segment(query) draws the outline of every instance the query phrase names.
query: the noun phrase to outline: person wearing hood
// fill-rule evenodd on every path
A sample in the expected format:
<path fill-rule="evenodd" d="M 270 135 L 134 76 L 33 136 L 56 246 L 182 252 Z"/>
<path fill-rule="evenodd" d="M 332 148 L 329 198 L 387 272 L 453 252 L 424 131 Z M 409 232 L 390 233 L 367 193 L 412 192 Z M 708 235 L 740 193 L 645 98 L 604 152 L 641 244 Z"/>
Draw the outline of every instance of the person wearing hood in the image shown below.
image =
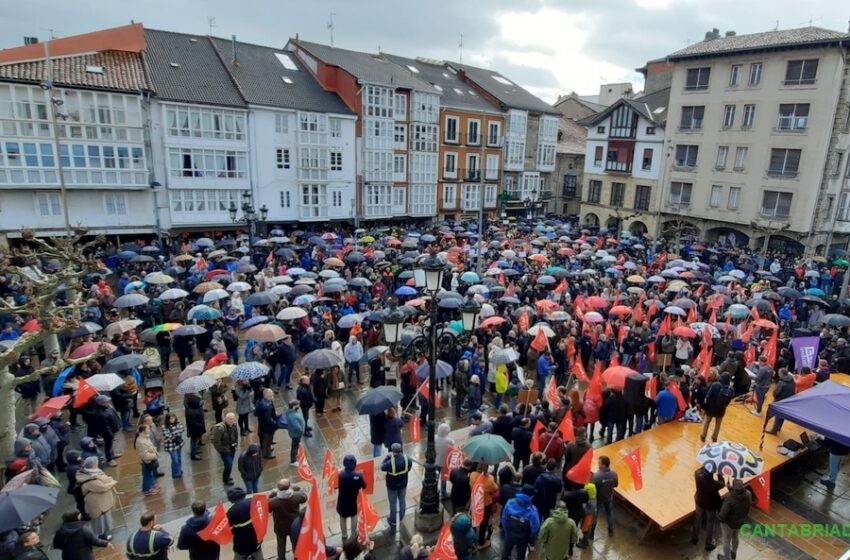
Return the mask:
<path fill-rule="evenodd" d="M 48 445 L 51 452 L 50 459 L 50 463 L 47 465 L 52 469 L 56 464 L 59 457 L 59 447 L 60 441 L 58 436 L 52 427 L 49 420 L 46 418 L 37 418 L 32 422 L 37 425 L 42 435 L 42 437 Z"/>
<path fill-rule="evenodd" d="M 117 484 L 116 480 L 108 476 L 99 468 L 97 458 L 90 457 L 84 461 L 82 466 L 76 474 L 76 483 L 83 498 L 85 507 L 84 511 L 90 520 L 92 528 L 99 537 L 108 539 L 113 527 L 112 509 L 115 505 L 115 493 L 114 488 Z"/>
<path fill-rule="evenodd" d="M 121 456 L 113 451 L 114 435 L 122 430 L 122 425 L 120 417 L 117 412 L 112 406 L 110 397 L 103 395 L 97 395 L 94 400 L 94 404 L 85 420 L 89 423 L 89 435 L 93 437 L 101 437 L 103 440 L 104 451 L 108 466 L 117 466 L 116 458 Z"/>
<path fill-rule="evenodd" d="M 230 505 L 227 511 L 227 518 L 231 527 L 233 538 L 233 552 L 235 560 L 264 560 L 261 548 L 262 542 L 257 539 L 251 516 L 251 500 L 246 497 L 246 491 L 238 487 L 234 487 L 227 490 L 227 497 Z"/>
<path fill-rule="evenodd" d="M 201 460 L 200 453 L 200 444 L 202 436 L 206 433 L 205 420 L 201 398 L 198 395 L 190 394 L 185 397 L 185 421 L 187 434 L 190 439 L 190 458 L 193 460 Z"/>
<path fill-rule="evenodd" d="M 362 472 L 355 470 L 357 462 L 355 456 L 347 453 L 343 460 L 343 470 L 339 472 L 339 491 L 336 509 L 340 519 L 340 526 L 343 543 L 350 537 L 347 525 L 350 525 L 350 536 L 357 536 L 357 504 L 360 491 L 366 489 L 366 481 Z"/>
<path fill-rule="evenodd" d="M 37 407 L 37 401 L 40 390 L 40 384 L 38 378 L 34 380 L 21 383 L 15 386 L 15 391 L 20 394 L 20 399 L 22 415 L 27 418 L 31 417 Z M 21 355 L 15 370 L 15 377 L 20 378 L 28 376 L 32 374 L 34 369 L 31 363 L 31 357 L 28 355 Z"/>
<path fill-rule="evenodd" d="M 501 525 L 504 537 L 502 552 L 502 559 L 509 559 L 513 550 L 516 550 L 517 558 L 524 559 L 528 548 L 535 545 L 540 527 L 540 520 L 538 510 L 531 502 L 535 492 L 534 487 L 525 484 L 522 489 L 513 499 L 508 502 L 502 512 L 501 519 Z"/>
<path fill-rule="evenodd" d="M 559 501 L 549 517 L 543 523 L 540 530 L 538 541 L 542 546 L 543 560 L 558 560 L 567 558 L 572 556 L 574 548 L 578 541 L 580 532 L 575 523 L 568 515 L 564 501 Z"/>
<path fill-rule="evenodd" d="M 198 536 L 198 533 L 207 527 L 211 520 L 211 516 L 207 510 L 206 503 L 202 501 L 196 501 L 191 504 L 193 516 L 186 520 L 179 533 L 176 546 L 180 550 L 188 550 L 189 556 L 189 560 L 218 560 L 220 555 L 220 548 L 219 544 L 211 540 L 205 540 Z"/>
<path fill-rule="evenodd" d="M 11 556 L 13 560 L 49 560 L 41 545 L 38 532 L 33 530 L 29 530 L 21 534 L 17 545 Z"/>
<path fill-rule="evenodd" d="M 53 417 L 49 419 L 49 424 L 51 428 L 56 435 L 57 439 L 57 460 L 56 464 L 58 468 L 64 470 L 66 465 L 65 456 L 65 450 L 70 441 L 70 424 L 64 420 L 61 412 L 57 412 Z"/>
<path fill-rule="evenodd" d="M 83 465 L 83 460 L 80 451 L 76 450 L 70 450 L 65 457 L 66 463 L 65 472 L 68 480 L 67 493 L 74 496 L 78 511 L 85 511 L 84 499 L 81 492 L 77 490 L 77 483 L 76 478 L 77 474 Z"/>
<path fill-rule="evenodd" d="M 62 514 L 62 523 L 53 536 L 52 547 L 62 551 L 61 560 L 95 560 L 94 547 L 114 549 L 113 544 L 108 540 L 97 537 L 82 518 L 82 514 L 75 510 Z"/>
<path fill-rule="evenodd" d="M 541 518 L 541 522 L 547 518 L 557 502 L 563 488 L 561 478 L 557 473 L 558 467 L 558 462 L 554 459 L 548 459 L 545 472 L 538 476 L 534 484 L 535 494 L 533 502 L 537 508 Z"/>
<path fill-rule="evenodd" d="M 720 376 L 719 380 L 712 383 L 707 390 L 704 403 L 704 408 L 705 418 L 702 432 L 700 438 L 705 443 L 709 428 L 712 418 L 715 422 L 714 429 L 712 435 L 712 441 L 717 442 L 722 421 L 725 414 L 726 410 L 734 397 L 734 389 L 731 384 L 731 376 L 728 372 L 724 372 Z"/>
<path fill-rule="evenodd" d="M 723 553 L 718 555 L 718 560 L 728 560 L 735 558 L 739 542 L 739 530 L 748 518 L 749 512 L 754 500 L 752 494 L 744 484 L 742 480 L 735 478 L 728 487 L 729 493 L 724 499 L 717 517 L 721 524 L 721 542 Z"/>
<path fill-rule="evenodd" d="M 10 479 L 24 471 L 32 468 L 35 463 L 39 462 L 37 457 L 34 452 L 31 442 L 27 439 L 23 438 L 17 438 L 14 444 L 14 454 L 6 458 L 5 462 L 6 472 L 6 480 Z"/>
<path fill-rule="evenodd" d="M 96 457 L 99 461 L 102 460 L 97 446 L 95 440 L 89 436 L 85 436 L 80 439 L 80 451 L 82 459 L 84 460 L 89 457 Z"/>
<path fill-rule="evenodd" d="M 450 426 L 446 423 L 441 423 L 438 427 L 437 433 L 435 437 L 435 444 L 436 456 L 435 463 L 437 467 L 438 473 L 442 474 L 450 446 L 454 446 L 455 442 L 449 435 L 450 431 Z M 447 480 L 441 477 L 440 488 L 441 499 L 445 499 L 448 497 L 447 486 Z"/>
<path fill-rule="evenodd" d="M 450 529 L 452 536 L 454 549 L 457 560 L 472 560 L 475 551 L 475 547 L 477 536 L 473 528 L 471 517 L 465 513 L 457 513 L 452 518 L 450 522 Z"/>
<path fill-rule="evenodd" d="M 32 447 L 32 451 L 41 464 L 48 468 L 52 464 L 51 460 L 54 452 L 51 448 L 47 440 L 42 434 L 37 424 L 33 423 L 27 423 L 24 427 L 21 437 L 29 442 Z"/>
<path fill-rule="evenodd" d="M 278 481 L 276 492 L 272 493 L 269 503 L 269 509 L 272 515 L 273 527 L 277 543 L 277 557 L 281 559 L 286 558 L 286 543 L 289 538 L 293 551 L 295 547 L 295 540 L 292 534 L 292 526 L 294 521 L 299 518 L 301 505 L 307 502 L 307 495 L 297 489 L 292 489 L 289 479 L 282 479 Z"/>
<path fill-rule="evenodd" d="M 482 403 L 482 392 L 480 384 L 480 377 L 477 375 L 471 375 L 469 385 L 467 391 L 466 401 L 469 417 L 469 423 L 471 424 L 474 413 L 478 412 Z"/>
<path fill-rule="evenodd" d="M 248 493 L 258 493 L 258 482 L 263 470 L 263 465 L 262 458 L 260 454 L 260 446 L 253 442 L 240 456 L 238 460 L 238 468 Z"/>
<path fill-rule="evenodd" d="M 790 374 L 786 368 L 780 368 L 778 372 L 779 378 L 774 388 L 773 394 L 775 402 L 781 401 L 794 395 L 796 391 L 796 379 Z M 774 418 L 773 427 L 764 432 L 774 435 L 780 431 L 784 423 L 784 419 L 777 416 Z"/>

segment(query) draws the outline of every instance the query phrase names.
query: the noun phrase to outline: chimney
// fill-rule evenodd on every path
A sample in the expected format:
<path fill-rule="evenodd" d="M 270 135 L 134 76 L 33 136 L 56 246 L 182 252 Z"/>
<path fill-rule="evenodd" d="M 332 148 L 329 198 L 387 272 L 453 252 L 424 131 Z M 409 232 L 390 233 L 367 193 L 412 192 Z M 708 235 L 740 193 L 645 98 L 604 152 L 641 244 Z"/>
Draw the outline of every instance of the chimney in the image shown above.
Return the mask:
<path fill-rule="evenodd" d="M 39 42 L 37 37 L 24 37 L 24 45 L 29 45 L 36 44 Z"/>
<path fill-rule="evenodd" d="M 725 37 L 734 37 L 736 36 L 736 32 L 732 30 L 725 32 Z"/>
<path fill-rule="evenodd" d="M 236 36 L 232 34 L 232 64 L 235 66 L 239 66 L 239 62 L 237 53 Z"/>
<path fill-rule="evenodd" d="M 705 33 L 704 41 L 710 41 L 716 39 L 720 37 L 720 33 L 718 28 L 712 28 L 714 29 Z"/>

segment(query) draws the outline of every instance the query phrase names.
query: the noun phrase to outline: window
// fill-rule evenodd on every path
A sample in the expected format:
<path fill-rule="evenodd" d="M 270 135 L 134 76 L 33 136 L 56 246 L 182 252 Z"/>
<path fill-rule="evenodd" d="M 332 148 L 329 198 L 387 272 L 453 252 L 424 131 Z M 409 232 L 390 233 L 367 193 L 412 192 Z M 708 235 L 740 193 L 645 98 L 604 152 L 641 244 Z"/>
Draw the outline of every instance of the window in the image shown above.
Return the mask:
<path fill-rule="evenodd" d="M 848 158 L 845 173 L 845 178 L 850 178 L 850 158 Z"/>
<path fill-rule="evenodd" d="M 340 209 L 343 205 L 343 195 L 342 191 L 336 190 L 332 192 L 332 206 Z"/>
<path fill-rule="evenodd" d="M 610 206 L 617 207 L 622 207 L 623 205 L 626 185 L 624 183 L 614 182 L 611 185 L 611 190 L 609 202 Z"/>
<path fill-rule="evenodd" d="M 121 193 L 108 193 L 104 195 L 104 200 L 107 216 L 127 216 L 127 206 L 125 194 Z"/>
<path fill-rule="evenodd" d="M 752 128 L 754 120 L 755 110 L 755 104 L 744 104 L 744 112 L 742 121 L 741 128 L 747 129 Z"/>
<path fill-rule="evenodd" d="M 467 211 L 479 209 L 481 205 L 480 194 L 480 185 L 476 184 L 463 184 L 461 193 L 462 197 L 462 209 Z"/>
<path fill-rule="evenodd" d="M 696 167 L 699 147 L 696 145 L 676 145 L 676 155 L 675 164 L 677 167 L 692 168 Z"/>
<path fill-rule="evenodd" d="M 62 213 L 62 201 L 59 193 L 42 192 L 40 193 L 36 193 L 35 198 L 36 205 L 40 216 L 60 216 Z"/>
<path fill-rule="evenodd" d="M 575 198 L 577 194 L 577 177 L 574 172 L 569 172 L 564 174 L 563 181 L 563 189 L 562 193 L 564 198 Z"/>
<path fill-rule="evenodd" d="M 687 130 L 694 130 L 702 128 L 704 113 L 704 106 L 682 106 L 682 114 L 680 124 L 680 129 Z"/>
<path fill-rule="evenodd" d="M 366 85 L 363 89 L 363 110 L 364 115 L 374 117 L 393 118 L 393 91 L 389 88 L 370 85 Z"/>
<path fill-rule="evenodd" d="M 711 188 L 709 204 L 710 207 L 715 208 L 719 207 L 721 203 L 722 193 L 723 186 L 719 185 L 712 185 Z"/>
<path fill-rule="evenodd" d="M 637 185 L 635 190 L 634 209 L 646 211 L 649 210 L 651 191 L 651 186 L 643 185 Z"/>
<path fill-rule="evenodd" d="M 286 114 L 275 114 L 275 133 L 289 133 L 289 116 Z"/>
<path fill-rule="evenodd" d="M 792 177 L 797 175 L 800 161 L 801 153 L 800 149 L 773 148 L 771 152 L 770 164 L 768 172 L 769 175 L 788 177 Z"/>
<path fill-rule="evenodd" d="M 556 142 L 558 138 L 559 119 L 548 116 L 542 116 L 539 121 L 538 138 L 541 141 Z"/>
<path fill-rule="evenodd" d="M 437 131 L 438 127 L 436 125 L 414 124 L 412 135 L 412 151 L 437 152 Z"/>
<path fill-rule="evenodd" d="M 414 91 L 412 101 L 412 121 L 436 124 L 439 122 L 439 96 L 435 94 L 426 93 Z"/>
<path fill-rule="evenodd" d="M 301 195 L 300 216 L 308 218 L 321 217 L 327 214 L 326 207 L 326 188 L 324 185 L 312 184 L 301 185 Z"/>
<path fill-rule="evenodd" d="M 446 116 L 445 137 L 445 143 L 459 143 L 459 117 L 453 116 Z"/>
<path fill-rule="evenodd" d="M 484 202 L 484 206 L 490 208 L 495 207 L 496 203 L 497 185 L 490 184 L 485 185 Z"/>
<path fill-rule="evenodd" d="M 290 153 L 289 149 L 277 148 L 276 151 L 276 165 L 277 169 L 290 169 Z"/>
<path fill-rule="evenodd" d="M 724 110 L 723 124 L 723 128 L 731 128 L 734 124 L 736 109 L 736 105 L 725 105 Z"/>
<path fill-rule="evenodd" d="M 283 208 L 291 208 L 291 196 L 289 191 L 280 191 L 280 206 Z"/>
<path fill-rule="evenodd" d="M 407 171 L 406 166 L 407 156 L 399 154 L 394 154 L 393 159 L 393 182 L 406 182 Z"/>
<path fill-rule="evenodd" d="M 191 148 L 170 148 L 169 153 L 169 172 L 172 177 L 189 177 L 211 179 L 242 179 L 247 178 L 247 156 L 245 152 L 218 150 L 210 150 Z M 105 168 L 115 168 L 116 164 L 113 151 L 104 146 L 103 153 L 103 160 Z"/>
<path fill-rule="evenodd" d="M 669 197 L 669 202 L 671 205 L 684 206 L 689 206 L 691 201 L 692 184 L 683 182 L 674 181 L 672 182 Z"/>
<path fill-rule="evenodd" d="M 654 126 L 647 126 L 646 129 L 646 135 L 655 135 L 656 133 L 656 127 Z"/>
<path fill-rule="evenodd" d="M 321 148 L 298 147 L 298 178 L 302 180 L 327 180 L 327 175 L 329 167 L 329 150 Z"/>
<path fill-rule="evenodd" d="M 839 151 L 833 154 L 832 164 L 831 171 L 831 176 L 836 177 L 840 176 L 841 172 L 841 166 L 843 159 L 844 153 Z"/>
<path fill-rule="evenodd" d="M 740 201 L 741 187 L 730 187 L 728 196 L 727 205 L 727 209 L 736 211 L 739 209 Z"/>
<path fill-rule="evenodd" d="M 480 156 L 477 154 L 467 154 L 466 159 L 466 170 L 463 177 L 467 180 L 480 180 L 480 164 L 479 160 Z"/>
<path fill-rule="evenodd" d="M 366 186 L 364 205 L 365 216 L 388 216 L 392 214 L 391 200 L 393 188 L 389 185 L 376 185 L 372 184 Z"/>
<path fill-rule="evenodd" d="M 839 201 L 839 207 L 838 207 L 836 219 L 840 221 L 850 221 L 850 197 L 846 192 L 841 194 Z"/>
<path fill-rule="evenodd" d="M 457 178 L 457 153 L 448 152 L 444 154 L 444 177 Z"/>
<path fill-rule="evenodd" d="M 488 121 L 488 133 L 487 142 L 488 146 L 500 146 L 501 123 L 496 121 Z"/>
<path fill-rule="evenodd" d="M 721 170 L 725 170 L 726 166 L 729 148 L 728 146 L 718 146 L 718 149 L 716 163 L 716 169 Z"/>
<path fill-rule="evenodd" d="M 327 144 L 328 123 L 328 119 L 326 115 L 316 113 L 298 112 L 298 141 L 302 144 Z"/>
<path fill-rule="evenodd" d="M 457 184 L 443 184 L 443 208 L 455 208 L 456 204 L 457 192 Z"/>
<path fill-rule="evenodd" d="M 365 145 L 366 149 L 372 149 L 389 150 L 393 149 L 395 130 L 393 122 L 385 119 L 365 118 L 363 121 L 363 127 L 365 139 Z"/>
<path fill-rule="evenodd" d="M 488 180 L 498 179 L 499 175 L 500 156 L 493 154 L 487 154 L 486 159 L 485 178 Z"/>
<path fill-rule="evenodd" d="M 598 180 L 590 180 L 589 183 L 588 202 L 595 203 L 599 203 L 601 199 L 602 182 Z"/>
<path fill-rule="evenodd" d="M 788 218 L 790 215 L 790 211 L 793 195 L 792 193 L 773 191 L 764 191 L 760 211 L 763 216 L 779 218 Z"/>
<path fill-rule="evenodd" d="M 167 132 L 171 136 L 236 140 L 244 140 L 246 127 L 245 114 L 240 112 L 184 106 L 167 106 L 166 111 Z M 110 121 L 113 113 L 102 107 L 98 101 L 97 120 L 101 123 L 106 123 Z M 283 122 L 280 126 L 286 126 Z M 116 112 L 116 117 L 120 116 Z"/>
<path fill-rule="evenodd" d="M 406 120 L 407 114 L 407 98 L 404 94 L 396 93 L 394 95 L 394 116 L 395 120 Z"/>
<path fill-rule="evenodd" d="M 436 212 L 437 208 L 437 198 L 436 185 L 432 184 L 412 184 L 409 188 L 409 212 L 411 215 L 426 216 L 433 216 Z"/>
<path fill-rule="evenodd" d="M 597 133 L 602 134 L 606 133 L 605 132 L 605 126 L 598 126 L 597 129 Z"/>
<path fill-rule="evenodd" d="M 761 80 L 763 66 L 764 65 L 760 62 L 750 64 L 750 71 L 749 76 L 748 85 L 752 87 L 759 85 Z"/>
<path fill-rule="evenodd" d="M 692 68 L 687 70 L 685 90 L 694 91 L 707 90 L 709 83 L 711 69 L 708 66 L 703 68 Z"/>
<path fill-rule="evenodd" d="M 330 171 L 342 171 L 342 152 L 336 151 L 330 151 Z"/>
<path fill-rule="evenodd" d="M 731 66 L 730 73 L 729 87 L 737 87 L 741 85 L 741 80 L 743 72 L 743 65 L 739 64 L 735 64 Z"/>
<path fill-rule="evenodd" d="M 818 64 L 818 59 L 807 59 L 803 60 L 792 60 L 787 63 L 784 85 L 810 85 L 815 83 Z"/>
<path fill-rule="evenodd" d="M 748 147 L 737 147 L 736 150 L 735 159 L 734 170 L 741 171 L 745 169 L 748 152 Z"/>
<path fill-rule="evenodd" d="M 438 154 L 434 153 L 421 153 L 413 152 L 410 157 L 410 181 L 413 183 L 423 183 L 436 184 L 438 179 Z"/>
<path fill-rule="evenodd" d="M 330 136 L 334 138 L 341 138 L 342 119 L 337 118 L 329 118 L 329 122 Z"/>
<path fill-rule="evenodd" d="M 394 211 L 405 212 L 407 211 L 406 202 L 406 189 L 402 187 L 394 187 L 392 190 L 392 204 Z"/>
<path fill-rule="evenodd" d="M 539 142 L 537 149 L 537 167 L 541 169 L 546 168 L 554 168 L 556 156 L 556 144 Z"/>
<path fill-rule="evenodd" d="M 481 141 L 480 134 L 480 120 L 470 119 L 468 121 L 467 144 L 472 145 L 479 145 Z"/>
<path fill-rule="evenodd" d="M 799 104 L 780 104 L 779 113 L 777 125 L 777 129 L 789 131 L 804 130 L 807 128 L 807 124 L 809 113 L 809 104 L 805 103 Z"/>
<path fill-rule="evenodd" d="M 403 150 L 407 149 L 407 125 L 401 124 L 395 124 L 394 127 L 394 149 L 399 150 Z"/>
<path fill-rule="evenodd" d="M 643 154 L 642 166 L 642 170 L 651 170 L 652 166 L 653 154 L 653 149 L 649 148 L 645 148 Z"/>
<path fill-rule="evenodd" d="M 603 158 L 603 146 L 596 146 L 594 154 L 594 167 L 601 167 L 602 162 Z"/>

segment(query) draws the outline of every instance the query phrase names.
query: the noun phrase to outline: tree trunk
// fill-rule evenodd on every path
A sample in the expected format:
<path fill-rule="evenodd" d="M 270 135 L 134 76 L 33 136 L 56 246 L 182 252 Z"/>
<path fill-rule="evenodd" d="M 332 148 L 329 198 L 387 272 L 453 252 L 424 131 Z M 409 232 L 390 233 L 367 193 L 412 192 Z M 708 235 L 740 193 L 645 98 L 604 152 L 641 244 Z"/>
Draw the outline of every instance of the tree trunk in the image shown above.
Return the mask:
<path fill-rule="evenodd" d="M 15 378 L 9 371 L 8 367 L 5 367 L 0 370 L 0 459 L 10 456 L 14 453 L 14 443 L 16 438 L 15 397 L 14 399 Z"/>

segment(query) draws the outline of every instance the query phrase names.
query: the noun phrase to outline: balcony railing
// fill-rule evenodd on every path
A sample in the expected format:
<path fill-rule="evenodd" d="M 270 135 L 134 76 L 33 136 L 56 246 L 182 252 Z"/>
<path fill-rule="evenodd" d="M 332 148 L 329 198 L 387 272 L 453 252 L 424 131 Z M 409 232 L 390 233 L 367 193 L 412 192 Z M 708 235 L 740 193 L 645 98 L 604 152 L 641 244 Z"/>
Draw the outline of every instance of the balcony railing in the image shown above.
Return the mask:
<path fill-rule="evenodd" d="M 504 146 L 504 136 L 494 136 L 479 132 L 478 134 L 471 134 L 465 133 L 458 133 L 451 137 L 443 133 L 442 140 L 444 144 L 453 145 L 463 145 L 473 147 L 480 147 L 483 139 L 485 148 L 500 148 Z"/>
<path fill-rule="evenodd" d="M 615 172 L 620 173 L 630 173 L 632 170 L 632 162 L 630 161 L 623 162 L 619 161 L 606 161 L 605 167 L 605 171 Z"/>
<path fill-rule="evenodd" d="M 798 170 L 788 170 L 768 169 L 766 173 L 768 176 L 776 178 L 795 178 L 798 174 Z"/>

